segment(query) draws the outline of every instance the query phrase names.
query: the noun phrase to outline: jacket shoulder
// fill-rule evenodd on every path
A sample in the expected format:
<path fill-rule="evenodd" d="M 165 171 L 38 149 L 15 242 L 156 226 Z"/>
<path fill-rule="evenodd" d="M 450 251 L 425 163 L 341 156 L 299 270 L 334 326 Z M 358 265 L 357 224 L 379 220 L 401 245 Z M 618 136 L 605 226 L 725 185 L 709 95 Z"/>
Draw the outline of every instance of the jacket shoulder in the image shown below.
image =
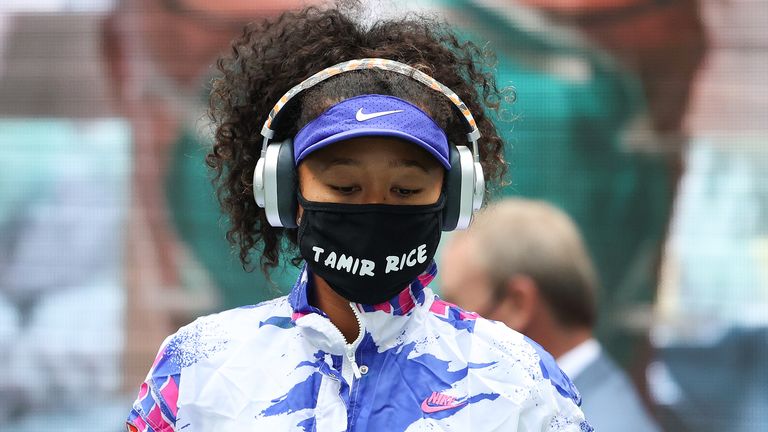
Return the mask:
<path fill-rule="evenodd" d="M 180 389 L 183 377 L 182 370 L 222 352 L 253 334 L 255 329 L 268 325 L 286 326 L 291 322 L 290 307 L 285 296 L 277 299 L 250 306 L 237 308 L 201 317 L 189 324 L 182 327 L 163 342 L 132 407 L 126 423 L 128 430 L 144 430 L 147 424 L 155 430 L 174 430 L 179 405 Z"/>
<path fill-rule="evenodd" d="M 200 317 L 189 324 L 181 328 L 174 334 L 170 336 L 166 348 L 173 355 L 177 356 L 176 360 L 182 367 L 190 365 L 203 357 L 207 357 L 225 348 L 230 343 L 239 339 L 252 336 L 254 331 L 266 325 L 287 325 L 291 319 L 291 310 L 285 296 L 254 305 L 244 306 Z"/>
<path fill-rule="evenodd" d="M 451 360 L 466 364 L 472 371 L 472 375 L 489 385 L 489 391 L 498 395 L 495 400 L 496 406 L 510 406 L 510 412 L 515 411 L 540 426 L 540 430 L 563 431 L 591 431 L 580 409 L 581 397 L 574 384 L 560 369 L 551 355 L 538 344 L 529 338 L 499 322 L 488 320 L 437 298 L 430 308 L 430 312 L 438 321 L 434 331 L 441 334 L 452 333 L 449 344 L 453 345 L 449 351 L 457 358 Z"/>
<path fill-rule="evenodd" d="M 523 403 L 523 413 L 527 412 L 529 417 L 539 419 L 544 430 L 555 431 L 592 431 L 592 427 L 586 420 L 580 407 L 582 400 L 581 395 L 572 381 L 558 366 L 553 356 L 537 343 L 526 336 L 509 328 L 502 323 L 479 318 L 475 326 L 477 344 L 488 345 L 499 361 L 498 366 L 503 369 L 516 369 L 529 378 L 522 381 L 526 397 Z"/>

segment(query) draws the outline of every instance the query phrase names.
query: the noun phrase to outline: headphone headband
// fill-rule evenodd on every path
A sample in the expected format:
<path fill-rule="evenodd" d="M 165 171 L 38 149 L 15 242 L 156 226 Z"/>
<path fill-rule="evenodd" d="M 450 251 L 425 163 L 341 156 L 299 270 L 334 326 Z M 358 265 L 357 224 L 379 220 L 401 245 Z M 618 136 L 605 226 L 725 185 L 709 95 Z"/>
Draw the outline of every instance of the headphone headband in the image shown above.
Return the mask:
<path fill-rule="evenodd" d="M 329 67 L 314 74 L 289 90 L 279 99 L 270 112 L 261 131 L 266 143 L 274 136 L 274 132 L 271 128 L 273 121 L 284 106 L 297 94 L 329 78 L 344 72 L 366 69 L 378 69 L 392 71 L 412 78 L 424 84 L 428 87 L 445 95 L 458 109 L 464 118 L 470 130 L 467 134 L 468 141 L 472 144 L 475 162 L 479 160 L 477 141 L 481 136 L 471 113 L 455 92 L 430 76 L 406 64 L 397 61 L 379 58 L 365 58 L 343 62 Z"/>

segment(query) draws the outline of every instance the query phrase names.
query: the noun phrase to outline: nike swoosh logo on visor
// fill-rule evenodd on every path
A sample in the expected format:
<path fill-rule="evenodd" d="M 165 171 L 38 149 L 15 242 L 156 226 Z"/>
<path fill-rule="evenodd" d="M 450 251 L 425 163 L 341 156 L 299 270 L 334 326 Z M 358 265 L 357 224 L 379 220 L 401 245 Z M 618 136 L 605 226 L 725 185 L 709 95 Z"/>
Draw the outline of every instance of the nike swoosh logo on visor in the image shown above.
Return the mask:
<path fill-rule="evenodd" d="M 367 114 L 363 112 L 363 108 L 360 108 L 356 113 L 355 117 L 358 122 L 362 122 L 374 118 L 392 114 L 400 112 L 403 112 L 403 110 L 397 110 L 377 112 Z"/>

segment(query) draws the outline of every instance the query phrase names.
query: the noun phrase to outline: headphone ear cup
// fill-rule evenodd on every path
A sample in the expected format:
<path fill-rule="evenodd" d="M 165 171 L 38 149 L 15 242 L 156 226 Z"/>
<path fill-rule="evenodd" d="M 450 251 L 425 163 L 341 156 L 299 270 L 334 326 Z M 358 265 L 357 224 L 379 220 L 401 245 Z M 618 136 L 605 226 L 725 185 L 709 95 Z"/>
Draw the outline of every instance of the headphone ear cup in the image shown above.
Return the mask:
<path fill-rule="evenodd" d="M 266 161 L 266 157 L 262 156 L 258 160 L 254 170 L 252 186 L 253 193 L 254 199 L 258 207 L 263 208 L 265 207 L 265 194 L 266 196 L 264 185 L 264 169 Z"/>
<path fill-rule="evenodd" d="M 297 193 L 296 189 L 298 182 L 294 154 L 293 139 L 287 139 L 281 143 L 280 153 L 278 157 L 277 176 L 277 183 L 278 211 L 283 228 L 297 228 L 296 224 L 298 207 Z"/>
<path fill-rule="evenodd" d="M 442 231 L 451 231 L 456 228 L 459 218 L 461 199 L 461 162 L 459 153 L 456 147 L 452 143 L 449 147 L 449 159 L 451 167 L 446 173 L 446 178 L 444 183 L 446 198 L 445 206 L 443 210 L 443 222 Z"/>
<path fill-rule="evenodd" d="M 446 196 L 446 203 L 443 213 L 443 231 L 448 231 L 466 229 L 472 220 L 473 212 L 473 204 L 475 196 L 475 166 L 472 154 L 468 147 L 450 145 L 450 155 L 451 169 L 447 171 L 445 184 Z"/>
<path fill-rule="evenodd" d="M 265 157 L 264 168 L 264 207 L 268 222 L 274 227 L 295 228 L 298 203 L 296 196 L 296 173 L 292 138 L 281 142 L 268 145 Z"/>

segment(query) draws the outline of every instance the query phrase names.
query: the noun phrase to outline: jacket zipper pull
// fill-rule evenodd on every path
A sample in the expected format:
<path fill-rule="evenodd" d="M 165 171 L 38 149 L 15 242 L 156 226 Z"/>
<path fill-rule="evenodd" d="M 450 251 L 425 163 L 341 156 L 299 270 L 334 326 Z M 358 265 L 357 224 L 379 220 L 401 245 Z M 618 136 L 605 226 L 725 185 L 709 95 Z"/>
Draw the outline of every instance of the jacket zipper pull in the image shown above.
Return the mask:
<path fill-rule="evenodd" d="M 349 344 L 346 351 L 347 359 L 350 361 L 354 377 L 359 380 L 362 376 L 362 375 L 358 366 L 356 362 L 355 357 L 354 349 L 353 345 Z"/>

